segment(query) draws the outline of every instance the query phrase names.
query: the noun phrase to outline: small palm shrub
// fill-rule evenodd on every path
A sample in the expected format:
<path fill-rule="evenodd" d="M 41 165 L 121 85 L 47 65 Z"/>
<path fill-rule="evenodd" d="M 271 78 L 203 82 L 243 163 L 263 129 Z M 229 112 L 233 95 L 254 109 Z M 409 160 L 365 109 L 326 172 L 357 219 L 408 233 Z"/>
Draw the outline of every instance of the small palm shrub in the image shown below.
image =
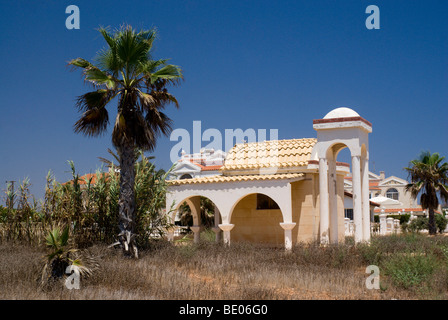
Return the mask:
<path fill-rule="evenodd" d="M 84 262 L 84 258 L 82 252 L 72 246 L 69 242 L 70 225 L 67 225 L 62 229 L 58 227 L 53 228 L 48 234 L 46 238 L 46 245 L 49 253 L 45 256 L 45 263 L 42 270 L 41 279 L 41 285 L 44 286 L 55 281 L 63 278 L 74 266 L 82 277 L 89 277 L 95 269 L 98 268 L 98 265 L 93 257 L 89 256 L 87 260 L 90 262 L 90 266 Z"/>

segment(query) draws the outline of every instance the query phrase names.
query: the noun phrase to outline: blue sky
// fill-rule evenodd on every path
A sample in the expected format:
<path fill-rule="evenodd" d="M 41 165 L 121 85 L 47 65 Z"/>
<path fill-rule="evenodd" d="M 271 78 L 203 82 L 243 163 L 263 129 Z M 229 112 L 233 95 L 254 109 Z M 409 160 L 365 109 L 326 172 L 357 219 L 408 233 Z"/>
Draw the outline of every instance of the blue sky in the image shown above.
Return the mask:
<path fill-rule="evenodd" d="M 374 0 L 290 1 L 173 1 L 117 1 L 2 1 L 0 5 L 0 38 L 2 69 L 0 84 L 1 95 L 0 134 L 0 189 L 4 192 L 6 179 L 20 181 L 27 176 L 31 181 L 33 195 L 42 197 L 46 173 L 51 169 L 60 182 L 70 179 L 68 160 L 73 160 L 79 174 L 93 172 L 101 166 L 98 157 L 110 158 L 106 149 L 112 147 L 109 134 L 99 138 L 88 138 L 73 132 L 73 125 L 79 116 L 74 104 L 75 98 L 90 89 L 82 80 L 79 72 L 71 72 L 65 64 L 71 59 L 81 57 L 91 60 L 105 44 L 96 30 L 99 26 L 116 27 L 126 22 L 137 28 L 157 27 L 159 35 L 154 54 L 156 58 L 172 58 L 171 62 L 182 67 L 186 81 L 172 91 L 180 103 L 180 109 L 168 108 L 168 114 L 174 121 L 174 128 L 192 129 L 193 121 L 201 120 L 202 129 L 215 128 L 224 133 L 224 129 L 278 129 L 279 139 L 316 137 L 311 120 L 321 118 L 332 109 L 342 106 L 351 107 L 374 125 L 370 139 L 370 168 L 377 173 L 383 169 L 387 174 L 407 178 L 403 168 L 424 149 L 448 156 L 447 128 L 448 84 L 448 25 L 446 21 L 447 1 Z M 171 166 L 169 152 L 176 142 L 161 137 L 154 153 L 157 166 L 167 169 Z M 380 8 L 380 30 L 369 30 L 365 27 L 366 7 L 373 4 Z M 65 8 L 72 3 L 80 8 L 80 30 L 67 30 Z"/>

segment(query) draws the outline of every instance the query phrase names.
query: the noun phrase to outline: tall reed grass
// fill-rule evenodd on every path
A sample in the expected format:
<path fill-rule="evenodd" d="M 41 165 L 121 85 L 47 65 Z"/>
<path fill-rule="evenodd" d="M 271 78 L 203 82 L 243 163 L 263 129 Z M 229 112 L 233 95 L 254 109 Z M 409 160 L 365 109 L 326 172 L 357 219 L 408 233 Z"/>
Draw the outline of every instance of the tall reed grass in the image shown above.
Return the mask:
<path fill-rule="evenodd" d="M 82 248 L 87 247 L 97 242 L 110 244 L 114 242 L 119 231 L 118 225 L 119 172 L 112 164 L 108 171 L 98 170 L 95 175 L 84 179 L 76 172 L 74 162 L 68 161 L 72 176 L 71 180 L 65 183 L 57 182 L 51 171 L 47 173 L 44 198 L 40 201 L 36 201 L 29 191 L 30 181 L 25 178 L 21 183 L 17 192 L 13 192 L 9 187 L 6 193 L 7 207 L 0 207 L 0 242 L 10 242 L 34 244 L 43 244 L 47 233 L 57 226 L 66 225 L 70 226 L 74 241 L 77 247 Z M 157 169 L 141 151 L 139 159 L 136 163 L 136 176 L 135 183 L 137 239 L 138 245 L 142 247 L 148 245 L 148 239 L 161 234 L 162 230 L 169 225 L 162 211 L 165 205 L 166 173 Z"/>

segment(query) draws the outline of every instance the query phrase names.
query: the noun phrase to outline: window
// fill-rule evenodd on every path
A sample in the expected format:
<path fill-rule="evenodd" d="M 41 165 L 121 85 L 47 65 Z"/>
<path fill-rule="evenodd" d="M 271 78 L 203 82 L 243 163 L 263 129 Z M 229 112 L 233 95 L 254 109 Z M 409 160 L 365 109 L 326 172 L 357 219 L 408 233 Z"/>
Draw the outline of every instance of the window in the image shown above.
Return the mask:
<path fill-rule="evenodd" d="M 183 174 L 180 178 L 180 180 L 185 179 L 190 179 L 193 177 L 189 174 Z"/>
<path fill-rule="evenodd" d="M 398 200 L 399 198 L 399 194 L 398 190 L 394 188 L 391 188 L 386 191 L 386 197 L 394 200 Z"/>
<path fill-rule="evenodd" d="M 265 195 L 261 194 L 257 194 L 257 210 L 272 209 L 279 209 L 279 207 L 276 202 L 269 197 Z"/>
<path fill-rule="evenodd" d="M 345 218 L 350 218 L 348 219 L 353 220 L 353 209 L 351 208 L 349 209 L 344 209 L 344 212 Z"/>

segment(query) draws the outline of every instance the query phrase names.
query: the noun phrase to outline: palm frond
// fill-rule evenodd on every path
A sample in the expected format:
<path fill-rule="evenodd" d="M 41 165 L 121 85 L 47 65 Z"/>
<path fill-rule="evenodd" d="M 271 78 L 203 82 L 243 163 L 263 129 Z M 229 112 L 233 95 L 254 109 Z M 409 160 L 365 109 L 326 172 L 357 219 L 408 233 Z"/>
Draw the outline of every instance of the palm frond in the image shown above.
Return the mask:
<path fill-rule="evenodd" d="M 90 109 L 84 112 L 80 119 L 75 123 L 74 128 L 75 133 L 83 133 L 84 135 L 92 137 L 101 135 L 106 131 L 109 121 L 108 110 L 104 107 L 100 108 L 96 108 Z"/>
<path fill-rule="evenodd" d="M 166 65 L 154 72 L 150 74 L 151 83 L 155 83 L 158 79 L 161 79 L 173 81 L 176 83 L 181 79 L 183 78 L 182 71 L 180 67 L 175 65 L 169 64 L 171 65 Z"/>

